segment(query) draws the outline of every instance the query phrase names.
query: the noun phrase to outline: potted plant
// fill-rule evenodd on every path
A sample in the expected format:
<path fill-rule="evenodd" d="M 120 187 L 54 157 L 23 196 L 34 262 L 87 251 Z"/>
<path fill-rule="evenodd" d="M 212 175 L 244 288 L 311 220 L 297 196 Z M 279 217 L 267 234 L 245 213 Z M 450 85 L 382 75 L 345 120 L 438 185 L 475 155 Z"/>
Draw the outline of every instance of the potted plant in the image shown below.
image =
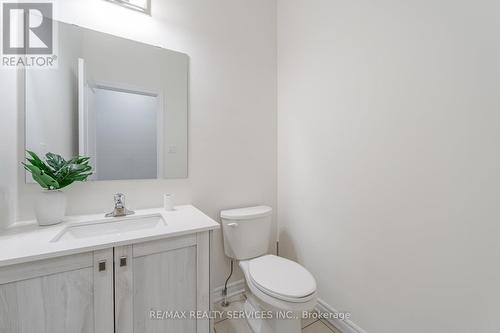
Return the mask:
<path fill-rule="evenodd" d="M 27 150 L 26 163 L 22 163 L 25 169 L 30 172 L 33 178 L 43 189 L 42 193 L 37 199 L 35 205 L 35 216 L 40 226 L 52 225 L 61 223 L 65 215 L 66 207 L 66 199 L 65 195 L 61 190 L 76 181 L 85 181 L 92 173 L 92 168 L 89 164 L 89 157 L 78 156 L 67 161 L 59 155 L 52 153 L 47 153 L 44 161 L 37 156 L 34 152 Z"/>

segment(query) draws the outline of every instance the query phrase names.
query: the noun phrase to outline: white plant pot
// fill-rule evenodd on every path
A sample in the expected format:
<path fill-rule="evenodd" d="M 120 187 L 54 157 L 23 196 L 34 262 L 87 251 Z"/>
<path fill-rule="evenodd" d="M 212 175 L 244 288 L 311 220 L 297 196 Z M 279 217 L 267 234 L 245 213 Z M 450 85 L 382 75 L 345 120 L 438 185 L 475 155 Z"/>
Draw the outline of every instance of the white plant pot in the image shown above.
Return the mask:
<path fill-rule="evenodd" d="M 39 195 L 36 201 L 35 206 L 35 215 L 39 225 L 41 226 L 45 226 L 57 224 L 62 222 L 65 216 L 66 208 L 66 196 L 62 191 L 58 190 L 43 190 Z"/>

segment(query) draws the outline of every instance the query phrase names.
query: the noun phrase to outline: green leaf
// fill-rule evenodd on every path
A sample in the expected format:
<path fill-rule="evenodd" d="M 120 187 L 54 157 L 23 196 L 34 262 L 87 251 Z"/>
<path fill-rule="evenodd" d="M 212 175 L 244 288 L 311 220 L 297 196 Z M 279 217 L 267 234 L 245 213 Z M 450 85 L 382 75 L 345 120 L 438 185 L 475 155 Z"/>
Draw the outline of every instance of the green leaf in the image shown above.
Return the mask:
<path fill-rule="evenodd" d="M 27 150 L 28 154 L 33 158 L 27 158 L 25 159 L 33 165 L 36 166 L 41 170 L 53 177 L 55 176 L 51 168 L 42 161 L 34 152 L 28 151 Z"/>
<path fill-rule="evenodd" d="M 56 172 L 62 168 L 66 163 L 66 162 L 62 156 L 55 154 L 51 153 L 47 153 L 46 156 L 46 160 L 48 165 Z"/>
<path fill-rule="evenodd" d="M 90 157 L 78 156 L 67 161 L 60 155 L 52 153 L 47 153 L 45 156 L 45 161 L 39 158 L 36 153 L 27 150 L 28 157 L 26 157 L 27 163 L 22 163 L 25 169 L 32 174 L 33 178 L 42 188 L 51 189 L 61 189 L 71 184 L 76 181 L 86 181 L 89 176 L 92 175 L 92 168 L 89 164 Z"/>
<path fill-rule="evenodd" d="M 22 163 L 27 171 L 31 172 L 32 176 L 33 179 L 43 188 L 44 188 L 48 189 L 48 185 L 40 178 L 40 173 L 41 175 L 40 169 L 35 166 L 31 165 L 27 165 L 24 163 Z"/>
<path fill-rule="evenodd" d="M 58 182 L 49 175 L 44 172 L 44 171 L 39 169 L 37 166 L 29 165 L 23 163 L 23 166 L 24 164 L 26 170 L 30 171 L 32 174 L 33 179 L 38 183 L 44 188 L 51 189 L 55 189 L 59 188 L 59 186 Z"/>

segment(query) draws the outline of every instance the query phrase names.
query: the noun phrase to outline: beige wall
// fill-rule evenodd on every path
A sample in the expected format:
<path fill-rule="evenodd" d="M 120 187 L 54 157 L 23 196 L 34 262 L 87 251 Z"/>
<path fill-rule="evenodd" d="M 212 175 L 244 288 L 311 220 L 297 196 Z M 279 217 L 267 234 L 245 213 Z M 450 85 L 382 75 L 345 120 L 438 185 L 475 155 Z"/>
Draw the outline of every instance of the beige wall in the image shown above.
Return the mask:
<path fill-rule="evenodd" d="M 127 204 L 133 209 L 158 206 L 162 204 L 162 193 L 174 193 L 177 203 L 192 203 L 216 220 L 221 209 L 258 204 L 275 206 L 276 192 L 276 21 L 275 2 L 266 0 L 152 0 L 153 18 L 101 0 L 56 0 L 56 18 L 62 21 L 186 53 L 190 56 L 189 162 L 189 178 L 177 180 L 92 182 L 76 185 L 66 191 L 68 195 L 68 214 L 108 211 L 112 206 L 112 194 L 120 190 L 127 195 Z M 9 155 L 2 155 L 2 166 L 8 173 L 1 175 L 0 207 L 8 207 L 0 215 L 3 226 L 16 219 L 33 218 L 32 207 L 38 188 L 34 185 L 24 185 L 21 170 L 11 157 L 15 155 L 14 141 L 23 139 L 21 133 L 9 130 L 10 144 L 1 143 L 0 148 Z M 11 75 L 0 75 L 2 102 L 2 116 L 10 121 L 16 117 L 15 98 L 16 90 Z M 215 233 L 213 241 L 212 281 L 214 286 L 220 286 L 229 270 L 223 253 L 220 233 Z M 17 184 L 6 183 L 14 174 L 17 169 Z M 19 193 L 17 209 L 13 206 L 16 189 Z M 17 155 L 22 156 L 22 144 L 18 144 Z M 2 128 L 11 126 L 2 121 Z M 3 166 L 4 158 L 8 166 Z"/>
<path fill-rule="evenodd" d="M 280 246 L 283 254 L 296 258 L 314 273 L 318 281 L 320 297 L 337 310 L 352 312 L 354 322 L 370 333 L 490 333 L 500 331 L 500 148 L 500 32 L 500 4 L 496 1 L 407 0 L 357 1 L 320 0 L 278 0 L 278 150 Z"/>

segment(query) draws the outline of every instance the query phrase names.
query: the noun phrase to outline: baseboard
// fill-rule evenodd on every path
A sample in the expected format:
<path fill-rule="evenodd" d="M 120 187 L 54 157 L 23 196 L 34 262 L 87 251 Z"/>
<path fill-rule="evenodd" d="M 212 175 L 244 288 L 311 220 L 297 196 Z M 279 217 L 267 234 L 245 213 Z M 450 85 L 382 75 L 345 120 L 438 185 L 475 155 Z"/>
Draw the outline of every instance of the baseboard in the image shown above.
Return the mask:
<path fill-rule="evenodd" d="M 344 320 L 336 318 L 326 318 L 322 319 L 342 333 L 368 333 L 362 329 L 352 321 L 348 319 L 344 319 Z M 316 311 L 321 314 L 335 314 L 339 312 L 322 300 L 318 298 L 318 303 L 316 307 Z"/>
<path fill-rule="evenodd" d="M 232 282 L 228 284 L 228 291 L 227 298 L 232 297 L 241 294 L 243 294 L 245 290 L 245 279 L 244 281 L 243 279 L 238 281 Z M 223 298 L 222 293 L 223 288 L 224 290 L 224 286 L 220 286 L 212 290 L 212 293 L 211 300 L 213 304 L 220 302 Z"/>

